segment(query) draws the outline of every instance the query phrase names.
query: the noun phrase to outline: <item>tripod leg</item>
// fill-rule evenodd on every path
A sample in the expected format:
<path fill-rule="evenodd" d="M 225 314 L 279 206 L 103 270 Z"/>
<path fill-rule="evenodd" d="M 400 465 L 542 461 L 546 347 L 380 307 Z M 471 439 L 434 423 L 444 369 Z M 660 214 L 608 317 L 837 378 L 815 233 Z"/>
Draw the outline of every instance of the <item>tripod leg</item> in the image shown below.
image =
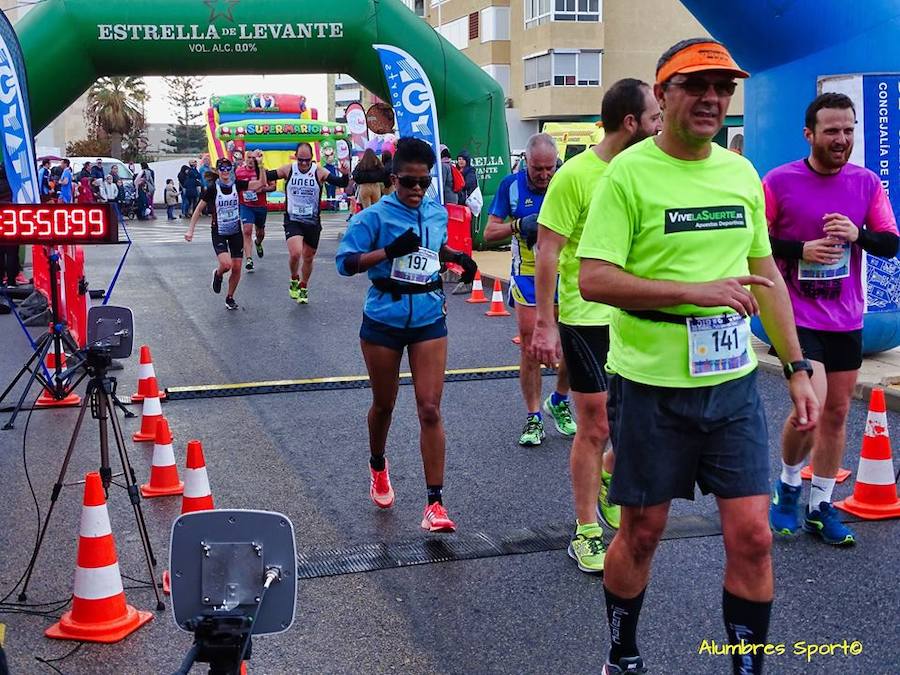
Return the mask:
<path fill-rule="evenodd" d="M 122 411 L 123 415 L 127 418 L 134 418 L 137 416 L 131 410 L 130 411 L 114 393 L 111 396 L 113 404 L 117 408 Z"/>
<path fill-rule="evenodd" d="M 50 383 L 46 381 L 43 375 L 39 375 L 39 366 L 44 360 L 53 344 L 53 340 L 49 338 L 45 340 L 39 351 L 35 351 L 24 369 L 17 375 L 16 380 L 23 374 L 25 369 L 30 369 L 31 374 L 25 387 L 17 403 L 9 420 L 2 428 L 2 430 L 8 430 L 13 429 L 15 420 L 21 410 L 28 393 L 36 379 L 47 388 L 51 389 Z M 28 367 L 37 356 L 38 362 L 38 367 L 31 369 Z"/>
<path fill-rule="evenodd" d="M 41 528 L 38 540 L 27 567 L 23 586 L 18 598 L 21 603 L 27 600 L 27 590 L 52 514 L 62 488 L 67 471 L 90 399 L 90 383 L 82 402 L 76 422 L 57 480 L 52 489 L 50 505 Z"/>
<path fill-rule="evenodd" d="M 156 611 L 162 611 L 165 607 L 162 601 L 156 581 L 155 570 L 157 562 L 153 552 L 145 519 L 140 504 L 141 500 L 136 477 L 128 456 L 124 438 L 114 408 L 110 407 L 109 394 L 102 386 L 97 393 L 101 399 L 101 408 L 109 411 L 109 417 L 123 469 L 128 492 L 135 516 L 146 560 L 151 582 L 157 602 Z M 101 433 L 101 438 L 105 435 Z"/>
<path fill-rule="evenodd" d="M 44 333 L 35 344 L 35 348 L 31 355 L 13 379 L 0 396 L 0 402 L 2 402 L 24 374 L 32 370 L 32 364 L 35 360 L 42 352 L 45 342 L 49 339 L 50 333 Z"/>

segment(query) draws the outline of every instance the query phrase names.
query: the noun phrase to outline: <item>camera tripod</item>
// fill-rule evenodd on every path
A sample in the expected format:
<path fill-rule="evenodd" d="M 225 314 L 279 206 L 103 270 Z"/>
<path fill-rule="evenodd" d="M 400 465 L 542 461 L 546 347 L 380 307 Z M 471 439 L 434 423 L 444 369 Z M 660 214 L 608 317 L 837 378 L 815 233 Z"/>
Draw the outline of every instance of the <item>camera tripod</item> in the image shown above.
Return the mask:
<path fill-rule="evenodd" d="M 102 348 L 90 348 L 86 354 L 86 372 L 90 376 L 71 438 L 56 482 L 52 488 L 50 504 L 35 547 L 27 568 L 22 589 L 18 597 L 20 602 L 27 600 L 27 591 L 52 514 L 63 485 L 65 477 L 84 418 L 89 405 L 92 417 L 98 420 L 100 440 L 100 478 L 108 497 L 108 490 L 113 478 L 110 464 L 107 419 L 111 424 L 130 501 L 132 506 L 157 603 L 157 611 L 165 609 L 156 584 L 154 569 L 157 563 L 151 545 L 143 513 L 140 504 L 140 496 L 136 477 L 127 452 L 123 435 L 114 410 L 116 382 L 115 378 L 105 375 L 112 359 L 109 350 Z"/>

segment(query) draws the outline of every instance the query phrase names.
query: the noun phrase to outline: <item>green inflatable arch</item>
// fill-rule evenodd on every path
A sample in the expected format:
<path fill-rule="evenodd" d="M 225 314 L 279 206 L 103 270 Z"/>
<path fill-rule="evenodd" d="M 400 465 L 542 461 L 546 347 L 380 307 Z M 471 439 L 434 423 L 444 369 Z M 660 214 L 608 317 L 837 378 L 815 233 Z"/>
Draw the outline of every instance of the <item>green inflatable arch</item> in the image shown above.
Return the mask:
<path fill-rule="evenodd" d="M 128 75 L 250 74 L 343 72 L 349 74 L 384 100 L 389 100 L 384 74 L 372 44 L 390 44 L 402 48 L 416 58 L 429 76 L 436 99 L 441 139 L 454 153 L 467 148 L 478 173 L 487 203 L 510 168 L 503 92 L 496 82 L 397 0 L 155 0 L 151 2 L 99 2 L 95 0 L 46 0 L 33 8 L 16 26 L 25 57 L 34 130 L 36 134 L 82 94 L 99 76 Z"/>

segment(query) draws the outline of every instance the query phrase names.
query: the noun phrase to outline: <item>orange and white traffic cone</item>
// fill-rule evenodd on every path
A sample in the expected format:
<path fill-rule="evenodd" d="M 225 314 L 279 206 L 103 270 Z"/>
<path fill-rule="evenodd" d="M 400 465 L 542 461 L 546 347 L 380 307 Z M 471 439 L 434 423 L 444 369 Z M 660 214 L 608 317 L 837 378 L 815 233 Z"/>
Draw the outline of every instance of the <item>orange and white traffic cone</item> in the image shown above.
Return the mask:
<path fill-rule="evenodd" d="M 197 440 L 188 441 L 181 514 L 197 511 L 214 509 L 213 499 L 211 493 L 201 442 Z M 162 576 L 163 590 L 166 595 L 171 593 L 171 584 L 169 571 L 165 570 Z"/>
<path fill-rule="evenodd" d="M 151 377 L 156 377 L 149 346 L 142 345 L 140 351 L 140 359 L 139 363 L 137 391 L 131 397 L 131 402 L 142 402 L 149 391 L 149 381 Z M 159 396 L 160 400 L 164 400 L 167 397 L 165 391 L 160 391 Z M 157 379 L 157 386 L 159 389 L 159 384 Z"/>
<path fill-rule="evenodd" d="M 173 439 L 167 420 L 163 415 L 158 422 L 156 428 L 156 434 L 149 482 L 141 485 L 140 490 L 143 497 L 149 498 L 182 494 L 184 485 L 179 478 L 173 450 Z"/>
<path fill-rule="evenodd" d="M 473 283 L 471 296 L 465 301 L 468 303 L 488 303 L 489 301 L 486 297 L 483 291 L 482 279 L 481 278 L 480 271 L 476 271 Z"/>
<path fill-rule="evenodd" d="M 485 314 L 486 316 L 493 317 L 511 316 L 507 310 L 504 303 L 501 284 L 499 279 L 495 278 L 490 308 Z"/>
<path fill-rule="evenodd" d="M 135 433 L 132 437 L 134 442 L 151 442 L 155 440 L 156 436 L 156 426 L 162 415 L 161 405 L 158 394 L 158 388 L 155 376 L 150 378 L 148 388 L 148 392 L 143 401 L 140 431 Z"/>
<path fill-rule="evenodd" d="M 866 520 L 888 519 L 900 517 L 900 500 L 898 496 L 893 466 L 887 421 L 884 391 L 875 387 L 872 391 L 861 453 L 853 495 L 843 500 L 834 503 L 834 506 Z"/>
<path fill-rule="evenodd" d="M 81 517 L 72 607 L 60 620 L 45 631 L 48 638 L 106 643 L 116 643 L 154 618 L 150 612 L 139 611 L 127 604 L 123 587 L 103 489 L 98 472 L 86 474 L 83 507 Z"/>
<path fill-rule="evenodd" d="M 837 483 L 841 483 L 847 480 L 852 475 L 851 471 L 842 467 L 838 469 L 835 479 Z M 801 471 L 801 478 L 804 480 L 811 480 L 813 474 L 812 465 L 805 465 Z"/>
<path fill-rule="evenodd" d="M 78 405 L 81 401 L 81 397 L 73 392 L 70 392 L 67 396 L 62 399 L 56 399 L 52 391 L 45 388 L 35 403 L 35 407 L 61 407 Z M 45 362 L 48 371 L 49 371 L 52 379 L 55 375 L 56 363 L 56 353 L 52 351 L 47 354 Z M 60 352 L 60 368 L 65 370 L 66 362 L 66 357 L 64 352 Z"/>

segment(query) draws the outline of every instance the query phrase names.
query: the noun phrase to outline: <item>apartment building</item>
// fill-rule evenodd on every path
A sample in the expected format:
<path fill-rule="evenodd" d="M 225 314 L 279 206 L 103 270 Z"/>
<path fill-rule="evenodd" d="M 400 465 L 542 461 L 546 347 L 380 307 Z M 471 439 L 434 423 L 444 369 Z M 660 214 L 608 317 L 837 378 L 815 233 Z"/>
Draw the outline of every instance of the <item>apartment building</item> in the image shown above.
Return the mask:
<path fill-rule="evenodd" d="M 708 34 L 678 0 L 424 0 L 403 0 L 412 10 L 422 6 L 427 21 L 450 42 L 497 80 L 505 93 L 511 150 L 520 149 L 530 133 L 537 132 L 546 121 L 593 121 L 599 119 L 600 103 L 606 86 L 624 77 L 636 77 L 652 82 L 658 57 L 667 48 L 681 39 Z M 735 128 L 732 134 L 743 124 L 743 92 L 740 86 L 731 104 L 727 125 Z M 728 143 L 728 132 L 723 130 L 722 144 Z"/>

